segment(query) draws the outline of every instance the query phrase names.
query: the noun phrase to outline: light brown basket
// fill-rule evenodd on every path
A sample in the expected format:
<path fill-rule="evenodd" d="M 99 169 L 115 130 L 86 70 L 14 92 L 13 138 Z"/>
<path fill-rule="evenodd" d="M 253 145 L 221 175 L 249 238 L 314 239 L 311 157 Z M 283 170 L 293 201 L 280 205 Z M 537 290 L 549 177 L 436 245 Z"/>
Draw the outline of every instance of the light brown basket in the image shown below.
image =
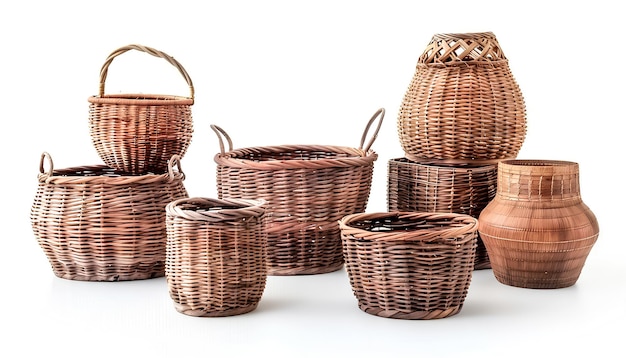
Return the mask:
<path fill-rule="evenodd" d="M 177 311 L 190 316 L 212 317 L 237 315 L 253 311 L 257 307 L 265 288 L 267 275 L 266 244 L 264 221 L 264 200 L 218 199 L 195 197 L 175 200 L 166 206 L 167 244 L 165 273 L 171 297 Z"/>
<path fill-rule="evenodd" d="M 588 206 L 583 202 L 580 194 L 579 173 L 578 163 L 558 160 L 509 160 L 500 162 L 498 168 L 498 189 L 494 198 L 481 213 L 479 219 L 479 231 L 489 253 L 494 275 L 499 282 L 507 285 L 526 288 L 549 289 L 568 287 L 576 284 L 589 254 L 599 235 L 599 227 L 597 219 Z"/>
<path fill-rule="evenodd" d="M 388 166 L 388 176 L 387 201 L 388 211 L 445 212 L 449 212 L 469 215 L 477 219 L 481 212 L 495 196 L 497 185 L 497 165 L 490 164 L 482 165 L 465 165 L 461 166 L 425 164 L 414 162 L 406 158 L 389 159 Z M 488 253 L 479 235 L 475 263 L 475 270 L 491 268 Z"/>
<path fill-rule="evenodd" d="M 263 199 L 267 200 L 268 270 L 269 275 L 295 275 L 318 274 L 336 271 L 343 267 L 341 240 L 337 221 L 348 214 L 365 210 L 370 193 L 374 163 L 378 157 L 377 153 L 370 149 L 381 127 L 385 111 L 381 108 L 375 113 L 367 124 L 359 148 L 325 145 L 289 145 L 254 147 L 233 150 L 231 139 L 223 129 L 215 125 L 211 126 L 218 136 L 221 150 L 214 158 L 217 165 L 217 189 L 219 198 Z M 377 128 L 368 143 L 364 147 L 366 136 L 376 117 L 380 118 Z M 222 135 L 228 140 L 229 150 L 225 151 Z"/>
<path fill-rule="evenodd" d="M 339 221 L 346 267 L 353 292 L 362 311 L 377 316 L 401 319 L 436 319 L 448 317 L 460 313 L 471 283 L 477 236 L 477 219 L 464 214 L 443 213 L 388 212 L 384 213 L 359 213 L 348 215 Z"/>
<path fill-rule="evenodd" d="M 191 78 L 181 64 L 167 53 L 145 46 L 132 44 L 118 49 L 110 54 L 101 68 L 100 77 L 99 94 L 88 98 L 89 104 L 89 125 L 92 142 L 105 164 L 121 172 L 132 174 L 155 173 L 163 173 L 167 171 L 167 162 L 172 156 L 177 155 L 182 158 L 186 152 L 192 138 L 193 126 L 191 107 L 194 102 L 194 88 Z M 191 92 L 189 97 L 155 94 L 105 94 L 105 83 L 110 65 L 115 58 L 130 50 L 137 50 L 165 60 L 176 67 L 187 83 Z"/>
<path fill-rule="evenodd" d="M 397 120 L 399 138 L 406 157 L 412 160 L 434 163 L 463 164 L 469 162 L 497 164 L 498 160 L 516 158 L 526 136 L 526 107 L 521 91 L 511 72 L 508 62 L 494 34 L 490 32 L 459 34 L 435 34 L 419 59 L 412 79 L 401 104 Z"/>
<path fill-rule="evenodd" d="M 46 255 L 56 276 L 65 279 L 87 281 L 120 281 L 146 279 L 164 276 L 165 252 L 166 245 L 165 206 L 173 200 L 188 196 L 183 184 L 184 174 L 180 169 L 180 161 L 176 155 L 168 161 L 168 172 L 164 174 L 148 174 L 137 176 L 122 175 L 113 169 L 103 165 L 75 167 L 55 170 L 50 155 L 44 152 L 41 157 L 37 192 L 31 208 L 31 224 L 38 243 Z M 46 159 L 49 166 L 48 170 L 44 169 Z"/>

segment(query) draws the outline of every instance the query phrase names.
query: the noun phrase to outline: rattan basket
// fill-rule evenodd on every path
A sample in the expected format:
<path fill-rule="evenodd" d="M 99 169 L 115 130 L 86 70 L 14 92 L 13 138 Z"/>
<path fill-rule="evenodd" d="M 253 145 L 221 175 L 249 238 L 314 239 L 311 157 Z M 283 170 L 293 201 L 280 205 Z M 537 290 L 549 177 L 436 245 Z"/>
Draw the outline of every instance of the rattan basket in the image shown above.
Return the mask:
<path fill-rule="evenodd" d="M 412 79 L 401 104 L 397 123 L 400 142 L 407 158 L 428 163 L 440 163 L 463 164 L 468 162 L 497 164 L 498 160 L 516 158 L 526 136 L 526 108 L 522 93 L 509 68 L 509 64 L 493 32 L 458 34 L 435 34 L 419 59 Z"/>
<path fill-rule="evenodd" d="M 478 219 L 481 212 L 495 196 L 497 185 L 497 165 L 490 164 L 482 165 L 465 165 L 461 166 L 425 164 L 414 162 L 406 158 L 395 158 L 388 161 L 388 176 L 387 199 L 388 211 L 445 212 L 449 212 L 469 215 Z M 475 269 L 486 269 L 491 268 L 488 253 L 479 235 L 478 239 L 475 262 Z"/>
<path fill-rule="evenodd" d="M 173 156 L 168 163 L 168 172 L 164 174 L 121 175 L 115 170 L 103 165 L 73 167 L 54 170 L 51 156 L 44 152 L 41 157 L 38 187 L 31 209 L 31 225 L 38 243 L 46 255 L 56 276 L 66 279 L 85 281 L 119 281 L 145 279 L 164 276 L 165 254 L 166 245 L 165 206 L 173 200 L 188 196 L 183 184 L 184 174 L 180 169 L 179 157 Z M 49 168 L 45 170 L 46 160 Z"/>
<path fill-rule="evenodd" d="M 145 46 L 132 44 L 113 51 L 107 58 L 100 71 L 99 95 L 88 97 L 89 107 L 89 125 L 92 142 L 105 164 L 119 171 L 131 174 L 156 173 L 163 173 L 167 171 L 167 162 L 172 156 L 177 155 L 182 158 L 186 152 L 192 138 L 193 124 L 191 107 L 194 102 L 194 89 L 192 81 L 187 72 L 179 62 L 164 52 Z M 137 50 L 164 59 L 177 69 L 187 83 L 191 92 L 189 97 L 157 94 L 105 94 L 105 82 L 107 78 L 109 67 L 114 59 L 130 50 Z"/>
<path fill-rule="evenodd" d="M 337 221 L 348 214 L 365 210 L 370 193 L 374 164 L 378 157 L 377 153 L 370 149 L 381 127 L 385 111 L 381 107 L 367 123 L 359 148 L 327 145 L 288 145 L 252 147 L 233 150 L 231 139 L 221 127 L 211 125 L 219 139 L 221 151 L 213 157 L 217 165 L 217 184 L 218 198 L 266 199 L 267 205 L 268 274 L 273 275 L 298 275 L 327 273 L 343 268 L 343 261 L 340 234 Z M 376 118 L 381 118 L 369 142 L 364 146 L 368 131 Z M 225 151 L 223 136 L 228 141 L 229 149 Z"/>
<path fill-rule="evenodd" d="M 346 268 L 353 292 L 362 311 L 377 316 L 401 319 L 436 319 L 448 317 L 459 313 L 464 303 L 472 278 L 477 237 L 477 219 L 464 214 L 444 213 L 389 212 L 385 213 L 357 213 L 346 216 L 339 222 Z"/>
<path fill-rule="evenodd" d="M 166 206 L 167 244 L 165 272 L 170 295 L 177 311 L 190 316 L 210 317 L 238 315 L 252 311 L 257 307 L 265 288 L 267 275 L 266 244 L 264 221 L 264 201 L 258 201 L 235 199 L 218 199 L 195 197 L 175 200 Z"/>

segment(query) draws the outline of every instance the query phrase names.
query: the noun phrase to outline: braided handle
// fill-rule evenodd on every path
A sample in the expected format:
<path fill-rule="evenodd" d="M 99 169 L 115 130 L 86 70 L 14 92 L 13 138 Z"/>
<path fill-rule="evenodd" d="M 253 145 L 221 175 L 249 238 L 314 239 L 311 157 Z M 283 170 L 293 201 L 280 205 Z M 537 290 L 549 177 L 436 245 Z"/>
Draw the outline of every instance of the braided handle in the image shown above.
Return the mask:
<path fill-rule="evenodd" d="M 130 50 L 135 50 L 147 53 L 156 57 L 162 58 L 171 64 L 176 67 L 187 83 L 190 89 L 190 98 L 194 99 L 195 94 L 193 84 L 191 79 L 184 67 L 174 58 L 163 52 L 143 45 L 132 44 L 122 47 L 121 47 L 111 53 L 107 58 L 101 69 L 100 73 L 99 96 L 102 97 L 105 92 L 105 84 L 108 73 L 109 66 L 116 57 Z"/>

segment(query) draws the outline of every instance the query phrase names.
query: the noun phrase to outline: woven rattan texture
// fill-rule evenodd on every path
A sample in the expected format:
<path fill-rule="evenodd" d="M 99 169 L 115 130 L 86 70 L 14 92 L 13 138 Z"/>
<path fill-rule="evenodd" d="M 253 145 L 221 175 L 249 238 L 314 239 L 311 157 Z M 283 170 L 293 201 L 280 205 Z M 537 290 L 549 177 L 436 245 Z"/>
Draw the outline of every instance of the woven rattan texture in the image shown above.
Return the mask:
<path fill-rule="evenodd" d="M 174 170 L 172 166 L 179 162 L 171 159 L 168 174 L 148 174 L 135 176 L 123 175 L 106 166 L 84 166 L 54 170 L 49 154 L 43 153 L 37 191 L 31 209 L 32 228 L 38 243 L 46 255 L 56 276 L 66 279 L 88 281 L 119 281 L 145 279 L 164 276 L 165 247 L 166 243 L 165 206 L 173 200 L 188 196 L 183 184 L 184 173 Z M 43 170 L 46 157 L 49 161 L 49 170 Z"/>
<path fill-rule="evenodd" d="M 357 213 L 346 216 L 339 222 L 341 231 L 345 264 L 352 289 L 361 310 L 370 314 L 389 318 L 408 319 L 436 319 L 448 317 L 459 313 L 464 303 L 471 282 L 477 238 L 477 219 L 467 215 L 447 213 L 390 212 L 386 213 Z"/>
<path fill-rule="evenodd" d="M 171 298 L 177 311 L 190 316 L 211 317 L 238 315 L 252 311 L 257 307 L 265 288 L 267 274 L 266 243 L 263 202 L 234 199 L 191 198 L 174 201 L 166 206 L 167 244 L 165 273 Z"/>
<path fill-rule="evenodd" d="M 343 216 L 365 210 L 371 189 L 374 163 L 378 157 L 377 153 L 369 149 L 384 117 L 384 110 L 378 110 L 366 127 L 365 134 L 376 117 L 381 116 L 378 128 L 367 146 L 363 147 L 365 135 L 359 148 L 321 145 L 290 145 L 255 147 L 233 150 L 230 138 L 220 127 L 212 126 L 216 132 L 226 136 L 230 149 L 225 151 L 220 137 L 222 151 L 214 157 L 217 167 L 217 185 L 218 197 L 224 197 L 267 200 L 267 231 L 269 275 L 290 275 L 319 274 L 335 271 L 343 267 L 343 260 L 340 233 L 337 223 Z"/>
<path fill-rule="evenodd" d="M 438 54 L 443 52 L 447 55 L 431 59 L 433 51 L 431 44 L 417 63 L 415 71 L 401 104 L 397 122 L 399 139 L 407 158 L 417 161 L 448 163 L 482 162 L 495 164 L 498 160 L 516 158 L 526 137 L 526 107 L 522 93 L 511 71 L 508 63 L 494 37 L 484 37 L 485 33 L 477 33 L 475 38 L 460 39 L 450 45 L 442 46 L 436 35 L 433 41 L 444 48 L 434 52 Z M 459 44 L 472 43 L 464 52 L 459 49 Z M 477 51 L 476 43 L 482 43 L 481 48 L 487 52 Z M 491 41 L 492 45 L 483 44 Z M 450 46 L 455 50 L 446 49 Z M 462 54 L 457 57 L 454 53 Z"/>
<path fill-rule="evenodd" d="M 480 216 L 479 232 L 487 248 L 495 277 L 501 282 L 508 285 L 527 288 L 561 288 L 574 285 L 579 278 L 587 258 L 599 235 L 599 226 L 595 215 L 583 201 L 580 195 L 579 174 L 578 163 L 549 160 L 511 160 L 499 163 L 498 182 L 498 190 L 494 199 L 483 211 Z"/>
<path fill-rule="evenodd" d="M 464 214 L 478 218 L 480 213 L 495 196 L 497 185 L 497 165 L 465 166 L 443 166 L 413 162 L 406 158 L 389 159 L 388 167 L 387 206 L 389 211 L 444 212 Z M 477 245 L 475 269 L 486 269 L 491 268 L 487 251 L 479 235 Z"/>
<path fill-rule="evenodd" d="M 121 172 L 132 174 L 155 173 L 162 173 L 167 170 L 166 163 L 173 155 L 184 156 L 191 141 L 193 133 L 193 124 L 191 108 L 194 102 L 194 88 L 190 77 L 181 64 L 172 57 L 161 51 L 141 45 L 129 45 L 120 48 L 110 54 L 101 68 L 99 94 L 88 98 L 89 104 L 89 126 L 92 142 L 98 153 L 106 165 Z M 190 97 L 154 94 L 105 94 L 105 83 L 110 63 L 118 56 L 130 50 L 137 50 L 163 59 L 177 68 L 188 84 L 191 92 Z"/>

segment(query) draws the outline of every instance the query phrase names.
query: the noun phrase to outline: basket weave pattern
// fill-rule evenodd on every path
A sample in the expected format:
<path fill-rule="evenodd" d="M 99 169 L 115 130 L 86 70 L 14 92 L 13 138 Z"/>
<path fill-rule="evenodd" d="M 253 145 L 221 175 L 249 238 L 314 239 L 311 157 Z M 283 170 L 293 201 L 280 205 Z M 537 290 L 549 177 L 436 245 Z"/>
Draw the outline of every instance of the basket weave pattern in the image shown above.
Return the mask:
<path fill-rule="evenodd" d="M 437 319 L 457 314 L 461 310 L 471 282 L 477 238 L 477 219 L 461 214 L 441 213 L 389 212 L 385 213 L 357 213 L 346 216 L 339 223 L 341 230 L 343 249 L 349 280 L 360 309 L 370 314 L 389 318 L 408 319 Z"/>
<path fill-rule="evenodd" d="M 167 259 L 165 271 L 170 294 L 177 311 L 187 315 L 207 317 L 230 316 L 250 312 L 256 308 L 265 289 L 267 273 L 266 250 L 266 239 L 264 231 L 264 202 L 235 199 L 220 200 L 207 198 L 178 199 L 167 205 Z"/>
<path fill-rule="evenodd" d="M 164 174 L 149 174 L 134 176 L 125 176 L 113 169 L 103 165 L 75 167 L 54 170 L 50 154 L 42 153 L 38 188 L 31 209 L 31 224 L 38 243 L 46 255 L 56 276 L 66 279 L 88 281 L 118 281 L 144 279 L 164 276 L 166 235 L 165 218 L 165 206 L 173 200 L 188 196 L 183 183 L 184 177 L 177 158 L 173 157 L 169 162 L 169 171 Z M 43 169 L 46 158 L 50 163 L 48 172 Z M 172 169 L 178 164 L 178 172 Z"/>

